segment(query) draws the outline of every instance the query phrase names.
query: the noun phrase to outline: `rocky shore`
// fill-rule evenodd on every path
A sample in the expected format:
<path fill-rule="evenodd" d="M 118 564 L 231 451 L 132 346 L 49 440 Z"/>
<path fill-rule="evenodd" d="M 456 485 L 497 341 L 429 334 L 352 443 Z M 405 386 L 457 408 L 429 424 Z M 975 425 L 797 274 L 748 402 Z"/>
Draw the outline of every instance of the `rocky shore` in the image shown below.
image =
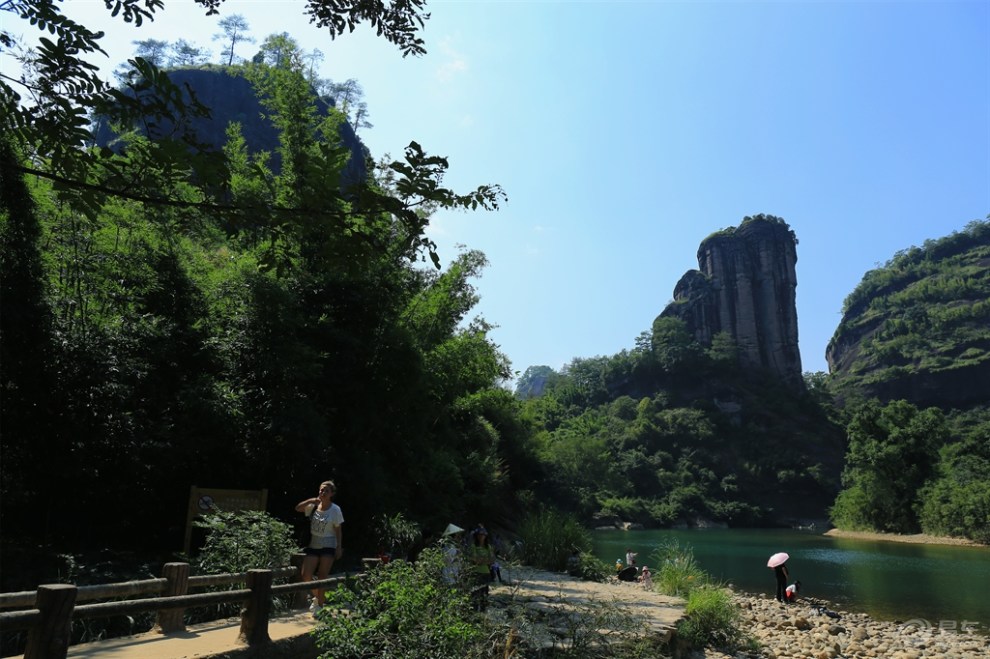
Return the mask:
<path fill-rule="evenodd" d="M 969 630 L 941 628 L 923 620 L 896 622 L 876 620 L 866 614 L 839 610 L 831 603 L 800 598 L 796 604 L 782 605 L 769 596 L 735 592 L 733 597 L 742 612 L 741 628 L 756 640 L 761 649 L 728 654 L 711 649 L 690 651 L 685 659 L 987 659 L 990 655 L 990 630 L 975 625 Z M 549 637 L 555 627 L 548 614 L 572 616 L 592 603 L 610 602 L 647 621 L 653 632 L 667 638 L 684 613 L 684 600 L 644 589 L 642 584 L 610 580 L 605 583 L 578 580 L 563 574 L 524 568 L 512 570 L 511 585 L 493 587 L 490 613 L 502 609 L 510 600 L 539 612 Z M 554 638 L 553 645 L 562 646 L 562 638 Z"/>
<path fill-rule="evenodd" d="M 696 655 L 708 659 L 751 658 L 772 659 L 864 659 L 868 658 L 901 659 L 986 659 L 990 654 L 990 637 L 985 629 L 965 631 L 933 628 L 926 621 L 918 620 L 901 623 L 875 620 L 866 614 L 838 611 L 829 604 L 825 607 L 840 617 L 834 618 L 820 612 L 815 605 L 806 601 L 784 606 L 769 597 L 737 594 L 734 598 L 740 606 L 743 617 L 743 628 L 759 642 L 762 648 L 759 653 L 740 653 L 730 655 L 710 650 Z"/>

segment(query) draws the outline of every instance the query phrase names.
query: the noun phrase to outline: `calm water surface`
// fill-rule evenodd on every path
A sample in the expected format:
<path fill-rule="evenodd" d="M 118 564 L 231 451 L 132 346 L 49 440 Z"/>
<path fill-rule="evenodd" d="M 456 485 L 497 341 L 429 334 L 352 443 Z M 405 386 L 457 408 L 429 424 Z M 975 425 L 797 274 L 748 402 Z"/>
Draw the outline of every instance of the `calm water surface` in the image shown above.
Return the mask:
<path fill-rule="evenodd" d="M 990 548 L 925 545 L 826 537 L 818 533 L 789 530 L 710 529 L 701 530 L 597 531 L 593 534 L 595 555 L 611 564 L 619 557 L 624 561 L 627 547 L 639 553 L 638 562 L 655 568 L 654 551 L 666 542 L 674 541 L 691 548 L 697 561 L 706 572 L 742 591 L 774 595 L 774 574 L 765 564 L 771 554 L 780 551 L 789 553 L 788 569 L 792 579 L 802 580 L 802 596 L 830 600 L 846 610 L 866 612 L 879 619 L 900 621 L 923 619 L 936 626 L 959 628 L 964 624 L 984 634 L 990 633 Z"/>

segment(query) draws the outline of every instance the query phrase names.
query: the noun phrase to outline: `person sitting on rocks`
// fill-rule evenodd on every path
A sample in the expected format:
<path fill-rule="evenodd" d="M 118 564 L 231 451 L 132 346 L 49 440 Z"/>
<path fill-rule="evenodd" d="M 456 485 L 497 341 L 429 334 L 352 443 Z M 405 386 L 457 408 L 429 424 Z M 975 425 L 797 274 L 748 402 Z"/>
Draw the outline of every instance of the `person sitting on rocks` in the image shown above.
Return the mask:
<path fill-rule="evenodd" d="M 800 580 L 796 580 L 793 584 L 789 585 L 785 590 L 785 603 L 795 603 L 797 595 L 800 590 L 801 586 Z"/>

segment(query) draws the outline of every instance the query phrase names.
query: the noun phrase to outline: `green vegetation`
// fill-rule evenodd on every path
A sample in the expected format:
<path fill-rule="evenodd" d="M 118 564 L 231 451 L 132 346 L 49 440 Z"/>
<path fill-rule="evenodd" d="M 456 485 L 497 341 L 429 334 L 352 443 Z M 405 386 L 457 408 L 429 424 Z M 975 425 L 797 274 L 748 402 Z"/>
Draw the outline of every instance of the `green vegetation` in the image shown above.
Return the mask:
<path fill-rule="evenodd" d="M 382 565 L 368 573 L 349 588 L 343 587 L 328 592 L 327 607 L 320 612 L 320 624 L 315 633 L 323 658 L 345 659 L 369 657 L 392 659 L 422 657 L 425 648 L 429 648 L 429 656 L 441 659 L 480 656 L 479 649 L 486 638 L 482 620 L 475 614 L 468 583 L 448 584 L 443 577 L 445 563 L 442 551 L 438 547 L 423 550 L 417 562 L 395 561 Z"/>
<path fill-rule="evenodd" d="M 391 558 L 407 558 L 409 550 L 422 539 L 422 530 L 418 524 L 406 518 L 400 511 L 391 516 L 381 514 L 375 518 L 375 525 L 379 551 L 388 553 Z"/>
<path fill-rule="evenodd" d="M 249 511 L 227 512 L 219 511 L 206 514 L 195 525 L 206 530 L 206 539 L 196 558 L 197 574 L 216 574 L 245 572 L 251 569 L 273 569 L 289 566 L 292 554 L 298 551 L 298 544 L 294 541 L 292 529 L 289 525 L 276 519 L 263 511 Z"/>
<path fill-rule="evenodd" d="M 403 556 L 450 520 L 491 519 L 518 533 L 525 563 L 561 572 L 576 549 L 582 576 L 601 580 L 612 570 L 591 556 L 587 525 L 623 520 L 650 525 L 761 525 L 818 515 L 831 503 L 835 523 L 845 527 L 940 533 L 990 540 L 990 412 L 971 409 L 946 413 L 902 402 L 854 404 L 928 373 L 958 379 L 990 363 L 990 222 L 974 222 L 966 231 L 899 254 L 884 268 L 871 271 L 850 297 L 832 345 L 855 344 L 836 377 L 809 374 L 804 392 L 737 365 L 737 347 L 724 332 L 701 346 L 678 318 L 660 317 L 620 354 L 573 360 L 560 373 L 540 365 L 526 370 L 515 397 L 502 387 L 512 367 L 490 338 L 491 323 L 472 314 L 486 257 L 471 249 L 442 261 L 426 231 L 434 210 L 497 210 L 506 195 L 490 184 L 462 194 L 442 185 L 450 163 L 411 141 L 399 159 L 369 157 L 361 176 L 347 170 L 366 150 L 344 138 L 370 125 L 357 81 L 335 83 L 312 76 L 317 53 L 303 53 L 288 34 L 270 35 L 249 62 L 234 56 L 246 25 L 223 21 L 226 66 L 207 66 L 194 44 L 143 41 L 117 87 L 106 84 L 82 58 L 99 51 L 99 35 L 64 18 L 51 0 L 15 0 L 1 8 L 61 40 L 26 58 L 40 96 L 22 100 L 7 79 L 0 80 L 0 417 L 3 460 L 0 499 L 5 546 L 31 547 L 29 566 L 47 546 L 68 552 L 63 565 L 39 568 L 81 581 L 89 576 L 74 552 L 96 546 L 165 554 L 179 546 L 189 485 L 269 490 L 273 514 L 208 515 L 196 565 L 209 572 L 281 565 L 307 531 L 292 505 L 332 476 L 348 521 L 348 557 L 383 548 Z M 395 560 L 332 598 L 349 615 L 324 613 L 319 640 L 328 656 L 497 656 L 511 656 L 526 619 L 510 616 L 492 628 L 478 618 L 465 584 L 445 583 L 439 551 L 427 548 L 415 564 Z M 689 551 L 672 545 L 657 555 L 656 585 L 689 600 L 682 634 L 696 644 L 746 647 L 729 596 L 700 570 Z M 191 127 L 208 111 L 158 68 L 166 64 L 251 85 L 277 134 L 270 149 L 230 116 L 216 151 L 201 143 Z M 354 22 L 368 22 L 405 53 L 422 53 L 423 2 L 309 1 L 315 20 L 336 37 Z M 601 653 L 602 629 L 630 631 L 638 622 L 604 605 L 570 617 L 564 657 Z M 165 3 L 122 0 L 121 16 L 140 25 Z M 26 589 L 51 576 L 4 569 L 4 590 Z M 114 149 L 98 148 L 92 115 L 113 126 Z M 168 138 L 137 129 L 148 114 L 176 129 Z M 93 520 L 109 512 L 115 523 L 94 534 Z M 649 654 L 632 640 L 614 656 Z M 68 491 L 77 514 L 58 514 Z M 839 491 L 845 425 L 849 451 Z M 734 228 L 783 219 L 759 215 Z M 0 44 L 7 49 L 17 40 L 3 29 Z"/>
<path fill-rule="evenodd" d="M 731 342 L 723 334 L 715 350 L 706 351 L 689 337 L 679 319 L 660 318 L 651 332 L 642 334 L 634 350 L 607 357 L 574 360 L 560 373 L 541 375 L 543 394 L 523 400 L 523 415 L 535 426 L 538 455 L 548 475 L 536 493 L 585 520 L 626 520 L 654 527 L 714 520 L 738 526 L 756 525 L 780 519 L 821 516 L 837 492 L 842 448 L 841 432 L 813 396 L 743 371 L 725 354 L 731 354 Z"/>
<path fill-rule="evenodd" d="M 967 537 L 985 542 L 989 536 L 987 446 L 989 416 L 985 394 L 990 372 L 990 221 L 973 221 L 962 231 L 898 253 L 882 267 L 868 272 L 846 300 L 843 319 L 828 348 L 835 370 L 817 389 L 832 394 L 844 407 L 849 443 L 843 480 L 844 487 L 831 510 L 832 520 L 841 528 L 909 533 L 921 530 L 929 534 Z"/>
<path fill-rule="evenodd" d="M 754 651 L 758 649 L 755 639 L 741 630 L 741 616 L 738 606 L 733 602 L 731 591 L 723 585 L 716 583 L 697 563 L 690 547 L 683 547 L 675 541 L 661 546 L 652 553 L 651 558 L 657 567 L 654 571 L 654 586 L 660 593 L 686 598 L 685 619 L 678 624 L 678 639 L 695 648 L 712 647 L 732 652 L 742 649 Z"/>
<path fill-rule="evenodd" d="M 598 558 L 594 554 L 589 551 L 584 551 L 579 553 L 578 557 L 577 576 L 584 580 L 598 582 L 604 582 L 615 575 L 614 567 Z"/>
<path fill-rule="evenodd" d="M 654 571 L 653 579 L 656 589 L 662 593 L 669 595 L 687 598 L 693 590 L 706 585 L 710 585 L 709 575 L 700 568 L 695 559 L 691 547 L 681 547 L 679 543 L 675 541 L 664 544 L 651 554 L 651 559 L 657 567 Z"/>
<path fill-rule="evenodd" d="M 299 550 L 290 526 L 261 511 L 242 511 L 232 512 L 216 511 L 205 515 L 194 524 L 207 531 L 204 544 L 193 562 L 193 574 L 212 574 L 243 573 L 253 569 L 276 569 L 290 565 L 291 555 Z M 192 609 L 187 612 L 187 619 L 189 624 L 238 615 L 242 607 L 239 603 L 213 605 L 205 609 Z M 288 610 L 292 597 L 275 596 L 273 600 L 273 611 Z M 244 587 L 240 583 L 224 586 L 210 587 L 211 591 L 235 590 Z"/>
<path fill-rule="evenodd" d="M 936 474 L 919 492 L 920 505 L 919 518 L 922 529 L 929 534 L 966 537 L 990 545 L 990 417 L 989 410 L 975 410 L 966 415 L 958 415 L 949 418 L 956 428 L 952 434 L 960 439 L 950 441 L 941 448 Z"/>
<path fill-rule="evenodd" d="M 591 539 L 588 531 L 577 522 L 573 517 L 549 508 L 544 508 L 536 512 L 525 515 L 519 523 L 517 531 L 522 544 L 522 561 L 529 565 L 553 571 L 564 571 L 567 567 L 567 562 L 574 550 L 587 553 L 591 548 Z"/>
<path fill-rule="evenodd" d="M 3 447 L 1 506 L 6 544 L 17 540 L 83 550 L 91 543 L 165 554 L 181 545 L 181 517 L 191 485 L 269 490 L 269 509 L 301 540 L 307 531 L 292 507 L 323 479 L 335 477 L 348 520 L 396 519 L 429 489 L 430 506 L 417 508 L 408 523 L 433 530 L 467 514 L 484 519 L 503 517 L 517 505 L 514 492 L 527 490 L 537 467 L 516 399 L 498 385 L 510 374 L 508 361 L 487 336 L 491 325 L 471 312 L 478 299 L 472 284 L 487 264 L 481 252 L 464 251 L 440 271 L 435 247 L 424 233 L 434 209 L 494 209 L 505 197 L 497 185 L 459 194 L 441 184 L 449 163 L 412 142 L 400 159 L 383 158 L 364 179 L 345 182 L 343 171 L 354 152 L 342 146 L 343 115 L 321 103 L 306 74 L 304 55 L 286 35 L 262 44 L 262 61 L 226 67 L 218 79 L 247 79 L 263 100 L 279 138 L 273 153 L 260 152 L 232 121 L 222 154 L 151 138 L 131 128 L 138 117 L 128 94 L 143 88 L 142 99 L 171 98 L 166 77 L 146 61 L 133 61 L 124 89 L 105 93 L 119 105 L 87 104 L 113 118 L 120 140 L 114 148 L 70 151 L 46 161 L 34 140 L 45 124 L 32 122 L 4 132 L 0 152 L 0 279 L 4 304 L 0 329 Z M 59 17 L 57 4 L 38 1 L 7 4 L 3 10 L 45 18 L 65 38 L 88 39 L 83 52 L 98 48 L 96 36 Z M 349 543 L 355 559 L 381 539 L 370 523 L 357 525 Z M 70 490 L 78 515 L 56 520 L 57 500 Z M 101 534 L 92 533 L 92 517 L 113 509 L 116 523 Z M 195 103 L 187 98 L 180 108 L 158 108 L 183 126 Z M 50 53 L 36 53 L 36 67 L 74 66 Z M 392 524 L 390 542 L 406 543 L 408 529 Z M 131 17 L 147 16 L 133 3 L 124 3 Z M 335 4 L 371 9 L 367 2 Z"/>
<path fill-rule="evenodd" d="M 740 649 L 757 650 L 757 641 L 741 629 L 741 615 L 737 606 L 732 600 L 731 590 L 710 583 L 694 589 L 689 593 L 685 613 L 685 618 L 678 626 L 678 637 L 693 647 L 703 647 L 710 646 L 734 653 Z"/>
<path fill-rule="evenodd" d="M 923 532 L 934 535 L 965 537 L 984 543 L 990 541 L 990 426 L 985 409 L 947 416 L 935 407 L 921 410 L 905 401 L 895 401 L 883 406 L 873 400 L 856 410 L 849 425 L 850 442 L 843 479 L 844 486 L 831 510 L 831 518 L 838 528 L 899 533 Z"/>
<path fill-rule="evenodd" d="M 981 398 L 974 392 L 968 397 L 962 386 L 990 369 L 990 235 L 990 221 L 973 221 L 962 231 L 898 253 L 882 267 L 867 272 L 858 286 L 844 301 L 843 318 L 830 343 L 829 350 L 838 367 L 829 384 L 834 393 L 852 403 L 875 397 L 885 400 L 905 398 L 924 407 L 934 403 L 947 409 Z M 916 386 L 924 382 L 932 383 L 926 387 Z"/>
<path fill-rule="evenodd" d="M 738 227 L 727 227 L 714 232 L 705 238 L 702 242 L 702 247 L 709 241 L 731 236 L 742 230 L 748 225 L 760 222 L 784 227 L 788 230 L 796 245 L 798 242 L 794 233 L 783 219 L 774 215 L 762 214 L 757 214 L 756 216 L 745 216 Z"/>
<path fill-rule="evenodd" d="M 848 427 L 849 447 L 843 479 L 845 488 L 838 496 L 831 513 L 833 521 L 840 528 L 897 532 L 917 532 L 919 528 L 916 511 L 918 490 L 934 475 L 938 448 L 946 441 L 947 431 L 943 413 L 933 408 L 922 411 L 904 401 L 896 401 L 885 406 L 870 402 L 857 411 Z"/>
<path fill-rule="evenodd" d="M 526 602 L 513 599 L 509 590 L 502 590 L 498 605 L 492 605 L 482 614 L 487 598 L 474 590 L 475 584 L 466 570 L 452 583 L 442 547 L 426 548 L 415 563 L 394 560 L 327 594 L 327 606 L 318 615 L 320 623 L 315 633 L 322 658 L 355 659 L 366 657 L 416 658 L 421 657 L 494 657 L 525 656 L 582 659 L 602 658 L 631 659 L 659 656 L 656 640 L 641 634 L 646 621 L 620 605 L 604 602 L 589 602 L 567 607 L 549 602 L 551 609 L 532 609 Z"/>

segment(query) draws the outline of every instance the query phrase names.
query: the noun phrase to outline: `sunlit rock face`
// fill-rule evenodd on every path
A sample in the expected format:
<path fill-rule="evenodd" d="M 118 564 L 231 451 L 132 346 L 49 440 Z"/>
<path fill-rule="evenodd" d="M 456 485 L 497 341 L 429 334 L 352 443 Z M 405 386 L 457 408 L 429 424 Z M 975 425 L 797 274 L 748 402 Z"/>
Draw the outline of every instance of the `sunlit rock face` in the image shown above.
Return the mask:
<path fill-rule="evenodd" d="M 770 216 L 746 217 L 739 226 L 715 233 L 701 243 L 698 253 L 699 269 L 686 272 L 674 289 L 674 299 L 660 315 L 681 318 L 700 344 L 710 346 L 714 335 L 725 331 L 736 343 L 740 365 L 764 369 L 797 386 L 803 386 L 799 348 L 796 303 L 796 237 L 784 220 Z"/>

